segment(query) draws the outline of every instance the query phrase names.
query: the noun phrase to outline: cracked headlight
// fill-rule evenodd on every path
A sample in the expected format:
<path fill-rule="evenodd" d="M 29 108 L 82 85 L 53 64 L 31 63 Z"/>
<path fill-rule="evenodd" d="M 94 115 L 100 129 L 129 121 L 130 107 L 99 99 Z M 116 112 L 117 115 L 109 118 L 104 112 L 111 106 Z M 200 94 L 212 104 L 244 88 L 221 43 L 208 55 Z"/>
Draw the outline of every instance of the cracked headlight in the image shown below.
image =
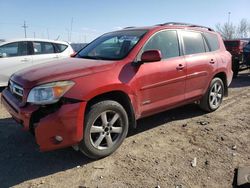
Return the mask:
<path fill-rule="evenodd" d="M 57 81 L 59 82 L 54 82 L 37 86 L 31 89 L 28 96 L 27 102 L 34 104 L 41 104 L 39 105 L 52 104 L 58 102 L 61 97 L 74 85 L 74 82 L 72 81 Z"/>

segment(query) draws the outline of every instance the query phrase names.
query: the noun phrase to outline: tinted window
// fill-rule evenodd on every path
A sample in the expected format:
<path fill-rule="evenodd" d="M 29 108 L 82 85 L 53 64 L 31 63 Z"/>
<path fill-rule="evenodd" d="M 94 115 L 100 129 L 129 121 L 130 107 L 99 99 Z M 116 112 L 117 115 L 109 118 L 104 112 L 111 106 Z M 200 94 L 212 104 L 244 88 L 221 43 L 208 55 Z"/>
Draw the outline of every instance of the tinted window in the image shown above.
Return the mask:
<path fill-rule="evenodd" d="M 219 44 L 217 35 L 209 33 L 204 33 L 205 37 L 207 40 L 209 46 L 211 50 L 211 51 L 215 51 L 219 49 Z"/>
<path fill-rule="evenodd" d="M 184 31 L 182 31 L 182 35 L 184 44 L 184 50 L 186 55 L 192 54 L 203 53 L 205 52 L 205 47 L 203 38 L 201 34 L 196 32 Z"/>
<path fill-rule="evenodd" d="M 239 46 L 239 42 L 237 41 L 224 41 L 225 46 L 228 47 L 238 47 Z"/>
<path fill-rule="evenodd" d="M 15 43 L 11 43 L 1 46 L 0 49 L 0 53 L 2 57 L 8 57 L 21 56 L 28 55 L 28 47 L 27 42 L 13 42 Z"/>
<path fill-rule="evenodd" d="M 143 48 L 143 52 L 149 50 L 156 50 L 156 49 L 161 51 L 162 57 L 164 59 L 170 58 L 172 57 L 176 57 L 180 55 L 179 48 L 177 33 L 176 31 L 161 31 L 163 32 L 159 32 L 152 36 Z"/>
<path fill-rule="evenodd" d="M 54 43 L 55 47 L 56 45 L 57 52 L 59 52 L 59 53 L 64 51 L 68 46 L 63 44 Z"/>
<path fill-rule="evenodd" d="M 51 43 L 43 42 L 33 42 L 34 55 L 35 54 L 46 54 L 55 53 L 54 48 L 54 47 Z"/>
<path fill-rule="evenodd" d="M 145 30 L 122 30 L 124 31 L 119 31 L 105 34 L 98 38 L 94 41 L 92 42 L 80 51 L 76 57 L 83 58 L 93 59 L 114 60 L 122 59 L 128 55 L 131 50 L 138 42 L 147 31 Z"/>

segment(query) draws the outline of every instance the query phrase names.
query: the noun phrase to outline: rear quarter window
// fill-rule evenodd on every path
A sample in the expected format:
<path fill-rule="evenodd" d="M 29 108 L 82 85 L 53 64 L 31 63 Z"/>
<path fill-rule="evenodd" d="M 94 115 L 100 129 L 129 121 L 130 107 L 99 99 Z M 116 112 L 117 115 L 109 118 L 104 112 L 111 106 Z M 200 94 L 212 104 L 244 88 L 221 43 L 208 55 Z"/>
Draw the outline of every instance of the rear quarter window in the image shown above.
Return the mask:
<path fill-rule="evenodd" d="M 62 44 L 54 43 L 54 45 L 56 48 L 56 52 L 59 53 L 60 53 L 66 50 L 68 46 L 64 44 Z"/>
<path fill-rule="evenodd" d="M 206 33 L 204 33 L 204 35 L 211 51 L 215 51 L 219 49 L 220 47 L 219 48 L 219 43 L 218 38 L 216 34 Z"/>

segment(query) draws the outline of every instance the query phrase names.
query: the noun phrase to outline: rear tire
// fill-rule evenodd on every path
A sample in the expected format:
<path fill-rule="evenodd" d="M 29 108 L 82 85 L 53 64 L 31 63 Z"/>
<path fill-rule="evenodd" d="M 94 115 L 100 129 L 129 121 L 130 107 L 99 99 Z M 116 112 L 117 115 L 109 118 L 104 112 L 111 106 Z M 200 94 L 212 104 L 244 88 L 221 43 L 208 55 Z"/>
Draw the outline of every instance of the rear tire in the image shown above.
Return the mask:
<path fill-rule="evenodd" d="M 88 157 L 93 159 L 97 159 L 105 157 L 111 154 L 120 146 L 127 135 L 129 124 L 128 117 L 126 112 L 122 105 L 115 101 L 108 100 L 99 102 L 91 106 L 89 110 L 86 114 L 83 137 L 83 140 L 79 144 L 79 150 L 83 153 Z"/>
<path fill-rule="evenodd" d="M 217 78 L 213 78 L 207 91 L 200 101 L 200 103 L 199 105 L 201 109 L 207 112 L 211 112 L 217 110 L 220 106 L 222 102 L 224 94 L 224 85 L 223 81 L 219 78 L 215 77 Z"/>

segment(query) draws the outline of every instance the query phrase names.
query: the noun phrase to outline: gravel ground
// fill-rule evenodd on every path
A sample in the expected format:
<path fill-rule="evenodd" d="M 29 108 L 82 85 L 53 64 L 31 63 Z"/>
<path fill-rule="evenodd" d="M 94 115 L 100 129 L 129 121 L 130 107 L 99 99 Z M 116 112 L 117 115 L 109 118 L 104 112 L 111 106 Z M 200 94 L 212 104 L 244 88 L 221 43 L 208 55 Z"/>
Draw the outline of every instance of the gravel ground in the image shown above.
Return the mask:
<path fill-rule="evenodd" d="M 88 159 L 80 153 L 74 151 L 71 148 L 44 153 L 40 153 L 33 137 L 30 133 L 22 131 L 20 126 L 13 121 L 5 110 L 0 105 L 0 187 L 62 187 L 77 187 L 81 188 L 86 187 L 110 188 L 115 187 L 135 187 L 152 188 L 156 187 L 191 188 L 198 188 L 202 187 L 213 188 L 224 188 L 234 187 L 236 174 L 235 170 L 240 166 L 250 166 L 250 72 L 244 72 L 230 85 L 229 97 L 225 99 L 221 108 L 215 112 L 207 114 L 203 112 L 195 105 L 189 105 L 176 109 L 165 112 L 138 121 L 138 129 L 132 132 L 118 150 L 112 155 L 101 160 L 93 161 Z M 197 164 L 193 166 L 191 164 L 194 159 L 197 159 Z"/>

